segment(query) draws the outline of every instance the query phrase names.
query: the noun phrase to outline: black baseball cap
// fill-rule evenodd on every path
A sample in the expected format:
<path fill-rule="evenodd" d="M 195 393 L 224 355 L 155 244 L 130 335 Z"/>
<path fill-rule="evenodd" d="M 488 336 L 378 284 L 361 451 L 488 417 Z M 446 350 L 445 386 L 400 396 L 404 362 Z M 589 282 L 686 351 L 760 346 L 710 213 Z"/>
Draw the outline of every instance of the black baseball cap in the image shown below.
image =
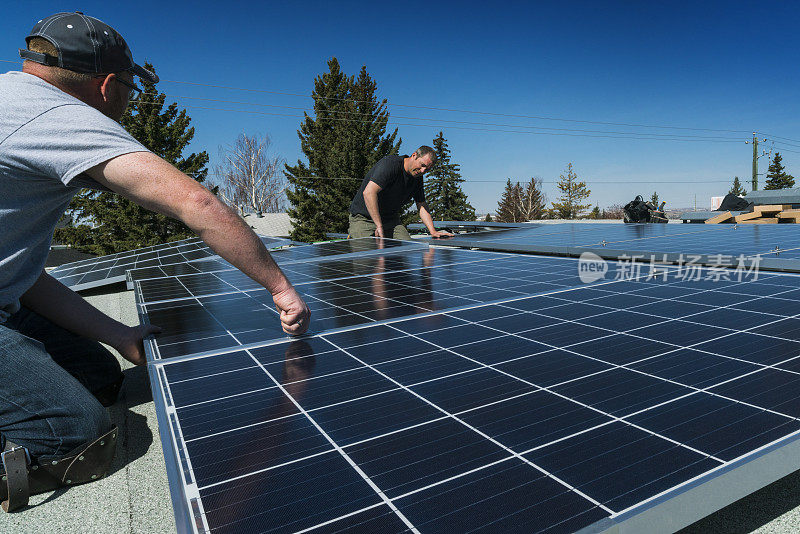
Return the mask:
<path fill-rule="evenodd" d="M 157 75 L 134 63 L 131 52 L 122 36 L 110 26 L 95 18 L 87 16 L 80 12 L 69 13 L 65 12 L 52 15 L 39 21 L 26 38 L 26 43 L 35 37 L 41 37 L 53 44 L 58 52 L 58 57 L 25 49 L 19 49 L 20 57 L 45 65 L 60 67 L 69 70 L 84 73 L 113 73 L 128 71 L 146 81 L 156 84 L 159 79 Z"/>

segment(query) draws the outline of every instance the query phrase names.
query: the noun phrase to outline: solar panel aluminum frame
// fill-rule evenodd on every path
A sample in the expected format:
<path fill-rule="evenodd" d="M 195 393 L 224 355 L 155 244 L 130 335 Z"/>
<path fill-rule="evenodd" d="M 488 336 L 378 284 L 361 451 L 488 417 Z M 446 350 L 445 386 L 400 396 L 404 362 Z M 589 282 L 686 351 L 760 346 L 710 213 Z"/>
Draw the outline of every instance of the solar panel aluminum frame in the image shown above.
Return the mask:
<path fill-rule="evenodd" d="M 464 248 L 477 248 L 488 251 L 526 253 L 579 258 L 583 253 L 592 253 L 604 259 L 620 261 L 635 259 L 644 262 L 650 262 L 651 255 L 657 263 L 686 264 L 687 260 L 692 259 L 694 265 L 706 267 L 748 268 L 756 266 L 761 269 L 779 272 L 800 273 L 800 260 L 796 259 L 773 257 L 761 257 L 760 260 L 747 259 L 740 265 L 737 257 L 728 256 L 729 260 L 722 260 L 718 254 L 687 254 L 683 253 L 617 249 L 602 247 L 583 247 L 561 246 L 531 244 L 525 245 L 492 242 L 482 243 L 478 246 L 474 241 L 455 237 L 430 244 L 434 246 L 446 246 Z"/>
<path fill-rule="evenodd" d="M 192 488 L 196 489 L 196 484 L 188 478 L 188 459 L 183 449 L 179 450 L 183 442 L 182 438 L 175 433 L 178 431 L 174 423 L 174 407 L 172 401 L 168 398 L 163 379 L 163 366 L 147 364 L 159 432 L 170 494 L 174 515 L 176 531 L 180 534 L 189 534 L 197 532 L 208 532 L 208 526 L 204 524 L 203 516 L 200 510 L 199 494 L 195 495 L 188 493 L 187 489 Z M 152 345 L 145 340 L 145 350 L 148 362 L 152 361 Z M 172 407 L 172 414 L 167 412 Z"/>
<path fill-rule="evenodd" d="M 800 469 L 800 432 L 795 432 L 731 463 L 670 490 L 615 517 L 607 518 L 579 530 L 576 534 L 637 534 L 645 531 L 650 534 L 673 533 Z"/>

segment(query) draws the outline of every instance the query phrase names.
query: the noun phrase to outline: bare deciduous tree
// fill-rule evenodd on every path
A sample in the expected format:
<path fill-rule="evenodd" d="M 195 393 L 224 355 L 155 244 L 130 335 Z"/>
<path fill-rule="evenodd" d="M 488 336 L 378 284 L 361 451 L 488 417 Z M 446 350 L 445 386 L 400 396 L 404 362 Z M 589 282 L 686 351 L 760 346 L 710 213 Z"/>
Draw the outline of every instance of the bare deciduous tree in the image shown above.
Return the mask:
<path fill-rule="evenodd" d="M 538 177 L 533 177 L 526 185 L 524 190 L 520 188 L 521 194 L 519 198 L 520 206 L 520 211 L 523 221 L 542 219 L 544 215 L 547 198 L 542 189 L 542 179 Z"/>
<path fill-rule="evenodd" d="M 282 170 L 283 158 L 270 154 L 271 139 L 266 136 L 240 134 L 232 146 L 222 149 L 220 153 L 223 163 L 217 166 L 217 173 L 220 184 L 220 195 L 224 202 L 242 211 L 251 210 L 258 213 L 284 212 L 286 181 Z"/>

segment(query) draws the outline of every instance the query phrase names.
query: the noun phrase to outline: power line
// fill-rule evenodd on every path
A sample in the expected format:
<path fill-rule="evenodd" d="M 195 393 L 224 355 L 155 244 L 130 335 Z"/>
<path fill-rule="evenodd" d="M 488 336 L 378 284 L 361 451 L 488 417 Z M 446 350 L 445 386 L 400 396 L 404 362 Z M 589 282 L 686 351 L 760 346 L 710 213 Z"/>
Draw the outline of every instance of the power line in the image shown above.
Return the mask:
<path fill-rule="evenodd" d="M 701 180 L 679 181 L 651 180 L 619 181 L 596 181 L 589 179 L 584 181 L 588 183 L 605 184 L 648 184 L 652 183 L 675 184 L 721 183 L 730 183 L 730 180 Z M 292 177 L 293 179 L 314 180 L 324 180 L 328 181 L 339 180 L 353 180 L 362 181 L 364 178 L 344 177 L 329 177 L 307 176 L 301 176 L 299 177 Z M 476 180 L 464 179 L 464 183 L 506 183 L 507 179 L 499 180 Z M 225 176 L 221 173 L 205 173 L 204 176 Z M 541 181 L 542 184 L 555 184 L 560 183 L 557 181 Z M 186 173 L 192 176 L 197 176 L 204 173 Z M 523 180 L 512 180 L 512 183 L 518 181 Z"/>
<path fill-rule="evenodd" d="M 471 110 L 415 105 L 392 103 L 386 102 L 387 106 L 403 107 L 441 111 L 463 113 L 542 120 L 604 125 L 686 130 L 695 131 L 707 131 L 733 133 L 752 133 L 746 130 L 734 130 L 701 128 L 625 123 L 571 119 L 542 116 L 490 112 L 475 110 Z M 334 97 L 326 97 L 318 96 L 314 97 L 310 95 L 250 88 L 243 88 L 232 86 L 228 86 L 171 80 L 162 80 L 161 83 L 175 83 L 205 87 L 261 93 L 308 98 L 320 98 L 339 101 L 368 102 Z"/>
<path fill-rule="evenodd" d="M 523 125 L 505 124 L 450 120 L 426 117 L 417 117 L 393 115 L 394 118 L 420 121 L 425 120 L 456 124 L 476 125 L 552 131 L 559 131 L 606 134 L 635 135 L 651 136 L 656 139 L 661 138 L 687 138 L 741 141 L 739 137 L 701 136 L 695 135 L 661 134 L 642 132 L 625 132 L 602 130 L 595 130 L 564 128 L 553 128 Z M 313 111 L 306 107 L 299 107 L 226 100 L 222 99 L 213 99 L 161 93 L 174 99 L 187 99 L 252 106 L 300 110 L 305 112 Z M 331 112 L 357 117 L 371 116 L 371 114 L 345 111 L 333 111 Z M 162 104 L 158 101 L 136 100 L 132 104 Z M 352 121 L 363 122 L 373 122 L 370 120 L 349 119 Z M 316 121 L 327 119 L 317 117 Z"/>
<path fill-rule="evenodd" d="M 598 138 L 667 141 L 696 142 L 739 143 L 742 139 L 734 138 L 710 138 L 694 139 L 659 137 L 638 137 L 637 132 L 629 135 L 602 135 L 556 132 L 547 132 L 520 130 L 510 130 L 490 128 L 477 128 L 461 126 L 450 126 L 447 128 L 474 131 L 478 131 L 540 135 Z M 269 116 L 278 116 L 300 118 L 305 118 L 297 115 L 265 112 L 250 110 L 244 110 L 217 108 L 205 106 L 185 105 L 186 108 L 253 114 Z M 395 126 L 410 126 L 439 128 L 442 126 L 437 124 L 406 123 L 390 120 L 386 123 Z M 324 118 L 319 120 L 354 122 L 364 122 L 356 119 L 336 118 Z M 145 105 L 162 105 L 162 102 L 141 102 Z"/>
<path fill-rule="evenodd" d="M 503 117 L 565 122 L 601 125 L 676 130 L 734 133 L 751 133 L 750 131 L 742 130 L 702 128 L 645 124 L 583 120 L 544 116 L 517 114 L 502 113 L 463 109 L 391 103 L 384 99 L 383 102 L 388 106 L 472 114 Z M 256 93 L 307 98 L 318 98 L 337 101 L 347 101 L 355 103 L 371 103 L 371 101 L 364 101 L 335 97 L 312 96 L 312 95 L 252 88 L 248 88 L 174 80 L 161 80 L 161 83 L 172 83 L 203 87 L 242 91 Z M 21 63 L 21 61 L 0 60 L 9 63 Z"/>

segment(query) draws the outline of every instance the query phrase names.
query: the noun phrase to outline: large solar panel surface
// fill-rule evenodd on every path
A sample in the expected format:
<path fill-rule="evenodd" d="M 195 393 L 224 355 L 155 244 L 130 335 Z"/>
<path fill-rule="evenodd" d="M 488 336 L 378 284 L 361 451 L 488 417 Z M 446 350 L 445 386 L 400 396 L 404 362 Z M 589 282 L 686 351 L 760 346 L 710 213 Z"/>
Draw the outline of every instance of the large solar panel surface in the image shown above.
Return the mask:
<path fill-rule="evenodd" d="M 645 517 L 648 531 L 671 531 L 714 510 L 708 494 L 715 481 L 727 482 L 721 492 L 732 499 L 758 488 L 734 477 L 760 462 L 760 486 L 800 467 L 797 454 L 786 454 L 800 432 L 800 401 L 795 393 L 800 382 L 800 276 L 759 273 L 736 278 L 729 270 L 662 271 L 660 276 L 582 285 L 575 260 L 431 248 L 434 259 L 425 265 L 424 250 L 389 251 L 371 258 L 352 258 L 358 267 L 343 277 L 322 260 L 324 279 L 298 283 L 298 288 L 316 307 L 317 332 L 295 340 L 280 335 L 269 301 L 250 288 L 225 288 L 225 298 L 253 299 L 252 313 L 235 314 L 245 303 L 220 307 L 203 295 L 206 286 L 181 283 L 190 295 L 163 299 L 137 286 L 141 317 L 156 324 L 161 305 L 176 308 L 162 320 L 183 313 L 180 303 L 198 305 L 147 346 L 179 529 L 193 532 L 567 532 L 623 527 Z M 359 270 L 382 257 L 384 270 L 363 275 Z M 327 308 L 343 311 L 346 325 L 324 314 Z M 677 514 L 669 508 L 671 502 L 684 502 Z"/>
<path fill-rule="evenodd" d="M 577 256 L 589 250 L 605 258 L 614 259 L 637 256 L 647 261 L 652 257 L 656 260 L 693 262 L 713 266 L 736 265 L 740 256 L 759 259 L 760 267 L 796 272 L 800 271 L 800 226 L 795 224 L 759 225 L 614 224 L 565 223 L 559 224 L 530 225 L 530 227 L 460 235 L 453 238 L 435 240 L 440 245 L 518 252 L 528 252 Z"/>
<path fill-rule="evenodd" d="M 68 287 L 76 291 L 126 281 L 126 272 L 130 269 L 167 266 L 174 271 L 191 269 L 191 262 L 203 260 L 221 261 L 209 247 L 198 237 L 185 240 L 87 259 L 62 265 L 50 270 L 49 274 Z M 291 242 L 282 238 L 268 237 L 261 237 L 262 242 L 269 248 L 287 245 Z"/>
<path fill-rule="evenodd" d="M 359 239 L 344 240 L 308 245 L 302 245 L 271 251 L 271 255 L 276 262 L 281 265 L 318 260 L 323 260 L 330 257 L 345 257 L 356 254 L 382 253 L 389 250 L 403 250 L 411 248 L 421 249 L 427 248 L 427 244 L 390 239 L 378 240 L 368 237 Z M 154 278 L 184 274 L 211 273 L 236 270 L 231 264 L 220 260 L 155 267 L 146 267 L 128 270 L 128 277 L 129 287 L 133 288 L 133 282 Z"/>

